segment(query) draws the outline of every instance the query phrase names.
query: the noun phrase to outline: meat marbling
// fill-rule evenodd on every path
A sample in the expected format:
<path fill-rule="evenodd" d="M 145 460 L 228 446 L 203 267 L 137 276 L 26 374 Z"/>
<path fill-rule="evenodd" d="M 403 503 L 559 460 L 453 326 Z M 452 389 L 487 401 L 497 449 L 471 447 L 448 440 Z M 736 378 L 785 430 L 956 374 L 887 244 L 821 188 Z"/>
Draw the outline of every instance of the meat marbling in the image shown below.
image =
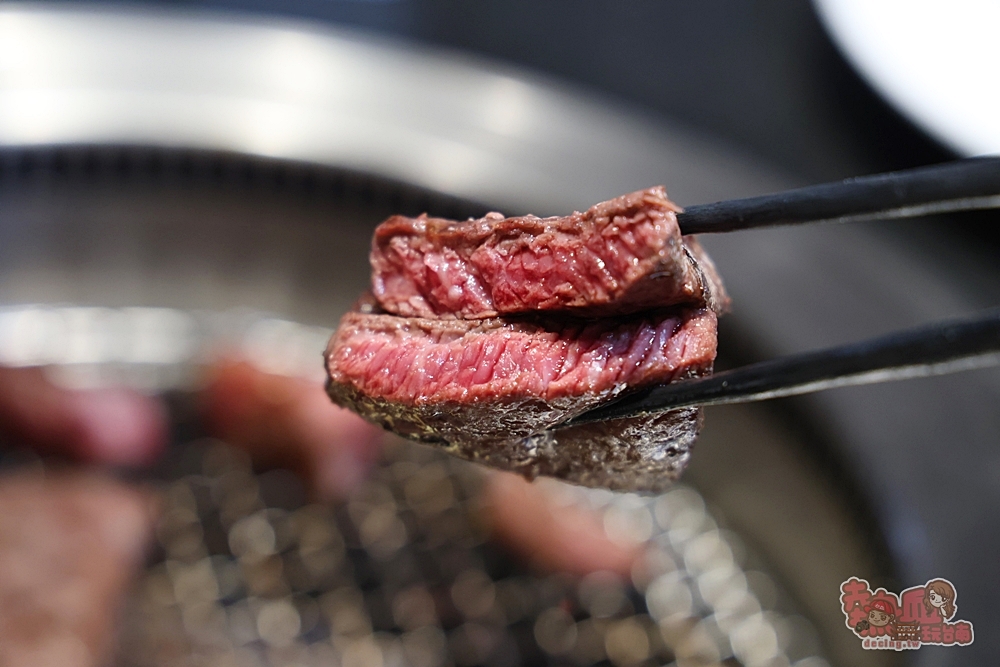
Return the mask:
<path fill-rule="evenodd" d="M 371 252 L 373 294 L 386 311 L 400 316 L 478 318 L 542 311 L 571 311 L 580 316 L 615 315 L 676 304 L 705 303 L 719 311 L 729 303 L 713 264 L 693 237 L 682 238 L 675 213 L 680 209 L 668 199 L 663 187 L 653 187 L 598 204 L 583 213 L 549 218 L 530 216 L 507 218 L 498 213 L 460 222 L 424 216 L 413 218 L 394 215 L 376 229 Z"/>
<path fill-rule="evenodd" d="M 491 217 L 459 223 L 431 218 L 391 218 L 376 230 L 372 253 L 373 291 L 343 318 L 327 349 L 328 393 L 335 402 L 404 437 L 439 446 L 456 455 L 530 476 L 551 475 L 579 484 L 625 490 L 660 490 L 684 469 L 701 422 L 700 409 L 688 408 L 655 416 L 560 428 L 560 424 L 623 392 L 710 373 L 716 352 L 717 315 L 729 302 L 714 268 L 694 239 L 679 236 L 675 211 L 661 187 L 629 194 L 564 218 Z"/>

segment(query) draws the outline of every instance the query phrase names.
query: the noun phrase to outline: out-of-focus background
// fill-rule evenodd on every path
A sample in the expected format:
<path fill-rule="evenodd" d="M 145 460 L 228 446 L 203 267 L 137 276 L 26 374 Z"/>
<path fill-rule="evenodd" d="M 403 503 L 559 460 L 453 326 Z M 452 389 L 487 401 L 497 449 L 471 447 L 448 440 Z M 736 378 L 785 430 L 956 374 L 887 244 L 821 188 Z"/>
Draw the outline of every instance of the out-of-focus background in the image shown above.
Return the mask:
<path fill-rule="evenodd" d="M 375 222 L 395 211 L 463 216 L 489 210 L 554 214 L 661 182 L 682 206 L 999 151 L 995 93 L 1000 58 L 981 33 L 996 17 L 989 3 L 959 2 L 940 12 L 916 3 L 859 3 L 846 0 L 722 2 L 578 1 L 480 3 L 397 0 L 219 0 L 147 3 L 9 3 L 0 8 L 0 352 L 9 364 L 57 363 L 75 383 L 127 382 L 151 392 L 189 389 L 204 354 L 221 340 L 239 346 L 277 373 L 311 374 L 323 339 L 366 282 L 365 243 Z M 446 628 L 451 648 L 422 666 L 610 661 L 619 667 L 646 662 L 832 665 L 872 664 L 961 665 L 989 661 L 1000 649 L 990 630 L 1000 619 L 993 554 L 997 551 L 1000 374 L 989 370 L 711 411 L 685 487 L 661 499 L 590 497 L 610 525 L 627 514 L 641 535 L 669 550 L 678 568 L 657 586 L 633 581 L 617 627 L 651 638 L 641 653 L 615 652 L 616 638 L 583 601 L 570 618 L 523 613 L 537 652 L 462 652 L 469 624 Z M 914 221 L 748 232 L 706 239 L 736 303 L 720 330 L 721 366 L 844 342 L 1000 304 L 997 214 L 979 212 Z M 959 611 L 977 630 L 974 645 L 903 652 L 865 652 L 843 622 L 839 584 L 852 575 L 896 591 L 941 577 L 956 583 Z M 388 555 L 346 538 L 346 549 L 376 555 L 366 591 L 392 588 Z M 221 596 L 224 619 L 256 614 L 258 632 L 243 644 L 274 648 L 260 628 L 260 608 Z M 191 462 L 174 466 L 182 499 L 213 483 Z M 172 543 L 164 537 L 162 562 L 150 564 L 148 591 L 164 576 L 178 586 Z M 391 661 L 392 620 L 381 631 L 370 602 L 361 602 L 383 647 L 366 659 Z M 682 637 L 663 628 L 677 600 L 699 629 Z M 403 491 L 389 465 L 370 494 Z M 512 577 L 488 556 L 481 570 L 500 583 Z M 206 547 L 221 582 L 230 553 Z M 281 502 L 258 515 L 282 530 Z M 399 461 L 442 467 L 413 453 L 394 449 Z M 301 630 L 294 642 L 331 642 L 323 633 Z M 597 626 L 604 650 L 578 649 Z M 132 643 L 126 662 L 157 664 Z M 300 629 L 317 605 L 303 602 L 294 613 Z M 685 654 L 692 636 L 712 649 Z M 456 489 L 466 489 L 463 473 L 450 473 Z M 219 519 L 199 503 L 202 523 Z M 732 595 L 752 610 L 738 617 Z"/>
<path fill-rule="evenodd" d="M 625 101 L 677 123 L 720 139 L 806 181 L 829 180 L 947 159 L 953 153 L 910 123 L 871 89 L 838 51 L 812 3 L 762 1 L 736 4 L 725 2 L 550 2 L 509 2 L 480 6 L 457 2 L 395 1 L 310 2 L 302 0 L 284 3 L 228 1 L 162 3 L 171 6 L 278 12 L 283 16 L 317 19 L 490 57 L 543 72 L 608 98 Z"/>
<path fill-rule="evenodd" d="M 674 123 L 716 138 L 805 182 L 824 181 L 945 160 L 962 151 L 987 152 L 992 136 L 984 136 L 976 148 L 949 144 L 932 128 L 915 127 L 908 112 L 894 107 L 852 65 L 822 22 L 822 11 L 839 11 L 852 19 L 853 3 L 761 0 L 736 5 L 721 0 L 696 3 L 639 1 L 624 4 L 607 1 L 533 3 L 514 1 L 487 5 L 423 0 L 294 0 L 279 3 L 268 0 L 175 0 L 114 5 L 252 13 L 259 16 L 301 19 L 357 29 L 372 35 L 388 35 L 522 66 L 608 99 L 627 102 Z M 912 28 L 910 14 L 924 14 L 925 8 L 911 8 L 896 20 Z M 938 52 L 951 44 L 940 36 L 924 49 Z M 863 22 L 877 20 L 856 12 L 857 31 L 868 28 Z M 880 3 L 883 16 L 897 8 L 891 3 Z M 897 32 L 889 25 L 883 35 Z M 967 64 L 974 72 L 985 69 Z"/>

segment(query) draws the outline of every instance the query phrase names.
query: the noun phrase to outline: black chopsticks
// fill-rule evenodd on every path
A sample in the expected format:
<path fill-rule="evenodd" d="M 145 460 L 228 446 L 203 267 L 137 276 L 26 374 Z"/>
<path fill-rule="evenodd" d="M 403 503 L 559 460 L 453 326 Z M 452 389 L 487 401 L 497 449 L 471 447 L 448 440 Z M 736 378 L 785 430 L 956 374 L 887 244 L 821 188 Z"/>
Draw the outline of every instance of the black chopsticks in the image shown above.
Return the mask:
<path fill-rule="evenodd" d="M 1000 309 L 992 309 L 970 317 L 924 326 L 838 347 L 765 361 L 700 379 L 678 382 L 635 391 L 580 415 L 565 425 L 572 425 L 645 415 L 691 406 L 749 402 L 822 390 L 830 388 L 949 373 L 1000 364 Z"/>
<path fill-rule="evenodd" d="M 851 179 L 842 182 L 811 186 L 769 195 L 688 207 L 678 217 L 681 233 L 688 234 L 726 232 L 762 227 L 826 221 L 839 222 L 912 217 L 950 211 L 1000 207 L 1000 156 L 962 159 L 939 165 Z"/>
<path fill-rule="evenodd" d="M 580 415 L 565 424 L 572 425 L 651 414 L 684 407 L 747 402 L 811 392 L 831 388 L 947 373 L 1000 364 L 1000 308 L 965 319 L 930 325 L 838 347 L 766 361 L 699 379 L 655 386 L 631 392 Z M 840 222 L 911 217 L 943 212 L 1000 207 L 1000 156 L 964 159 L 933 166 L 851 179 L 838 183 L 818 185 L 762 196 L 689 207 L 677 217 L 682 234 L 727 232 L 761 227 L 819 222 Z"/>

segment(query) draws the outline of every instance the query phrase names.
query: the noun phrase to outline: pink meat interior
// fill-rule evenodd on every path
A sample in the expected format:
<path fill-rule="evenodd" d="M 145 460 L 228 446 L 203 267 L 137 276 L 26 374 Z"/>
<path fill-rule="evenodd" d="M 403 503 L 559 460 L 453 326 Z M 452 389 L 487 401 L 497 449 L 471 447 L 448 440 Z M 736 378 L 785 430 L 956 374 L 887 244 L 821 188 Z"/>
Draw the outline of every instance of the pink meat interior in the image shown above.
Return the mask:
<path fill-rule="evenodd" d="M 591 314 L 616 314 L 682 303 L 704 302 L 705 280 L 682 239 L 675 216 L 679 208 L 669 200 L 663 187 L 654 187 L 598 204 L 585 212 L 562 217 L 540 218 L 533 216 L 506 218 L 496 212 L 483 218 L 459 222 L 423 216 L 414 219 L 396 215 L 377 227 L 371 253 L 373 295 L 387 312 L 406 317 L 486 318 L 505 314 L 582 309 Z"/>
<path fill-rule="evenodd" d="M 365 395 L 408 404 L 448 402 L 471 403 L 509 398 L 535 397 L 547 401 L 567 397 L 598 394 L 618 388 L 671 381 L 681 374 L 701 373 L 710 369 L 716 353 L 716 314 L 707 308 L 583 322 L 555 321 L 546 325 L 493 319 L 484 321 L 432 320 L 355 312 L 346 315 L 328 348 L 327 363 L 331 382 L 350 384 Z"/>

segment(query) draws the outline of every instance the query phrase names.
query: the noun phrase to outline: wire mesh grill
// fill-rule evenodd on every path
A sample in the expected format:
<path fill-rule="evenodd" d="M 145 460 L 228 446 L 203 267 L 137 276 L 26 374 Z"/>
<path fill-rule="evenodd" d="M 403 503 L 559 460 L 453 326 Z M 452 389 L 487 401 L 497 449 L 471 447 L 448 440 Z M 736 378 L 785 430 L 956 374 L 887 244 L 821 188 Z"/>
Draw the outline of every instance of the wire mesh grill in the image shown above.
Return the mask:
<path fill-rule="evenodd" d="M 129 599 L 117 665 L 143 667 L 166 665 L 340 665 L 344 667 L 511 667 L 515 665 L 715 665 L 826 667 L 816 631 L 734 532 L 721 528 L 696 490 L 680 483 L 661 497 L 614 493 L 540 481 L 559 503 L 585 506 L 601 515 L 608 538 L 647 542 L 652 550 L 626 581 L 606 571 L 578 579 L 563 575 L 538 575 L 488 537 L 479 503 L 484 469 L 421 446 L 395 440 L 368 481 L 347 501 L 333 506 L 309 503 L 302 483 L 288 471 L 255 472 L 245 453 L 223 442 L 203 437 L 197 424 L 186 424 L 161 468 L 163 511 L 157 530 L 157 549 Z M 221 339 L 259 361 L 271 372 L 301 374 L 316 370 L 315 353 L 329 331 L 251 312 L 199 313 L 159 308 L 92 308 L 27 305 L 0 309 L 0 344 L 6 364 L 58 364 L 62 378 L 85 385 L 121 382 L 167 392 L 188 387 Z"/>
<path fill-rule="evenodd" d="M 120 665 L 307 665 L 457 667 L 567 664 L 628 666 L 646 664 L 710 665 L 717 664 L 773 665 L 822 666 L 815 633 L 803 618 L 766 610 L 775 604 L 775 585 L 760 572 L 746 573 L 740 565 L 742 546 L 734 546 L 735 536 L 718 529 L 695 490 L 682 486 L 657 499 L 586 491 L 551 483 L 562 502 L 588 505 L 603 514 L 610 537 L 647 538 L 655 549 L 627 582 L 606 571 L 583 578 L 532 573 L 487 536 L 478 502 L 483 473 L 480 468 L 401 441 L 390 447 L 371 479 L 344 503 L 332 506 L 306 503 L 304 489 L 290 473 L 274 471 L 255 476 L 245 455 L 221 442 L 202 439 L 183 445 L 181 477 L 165 486 L 165 509 L 157 530 L 158 552 L 135 589 L 122 642 Z"/>

